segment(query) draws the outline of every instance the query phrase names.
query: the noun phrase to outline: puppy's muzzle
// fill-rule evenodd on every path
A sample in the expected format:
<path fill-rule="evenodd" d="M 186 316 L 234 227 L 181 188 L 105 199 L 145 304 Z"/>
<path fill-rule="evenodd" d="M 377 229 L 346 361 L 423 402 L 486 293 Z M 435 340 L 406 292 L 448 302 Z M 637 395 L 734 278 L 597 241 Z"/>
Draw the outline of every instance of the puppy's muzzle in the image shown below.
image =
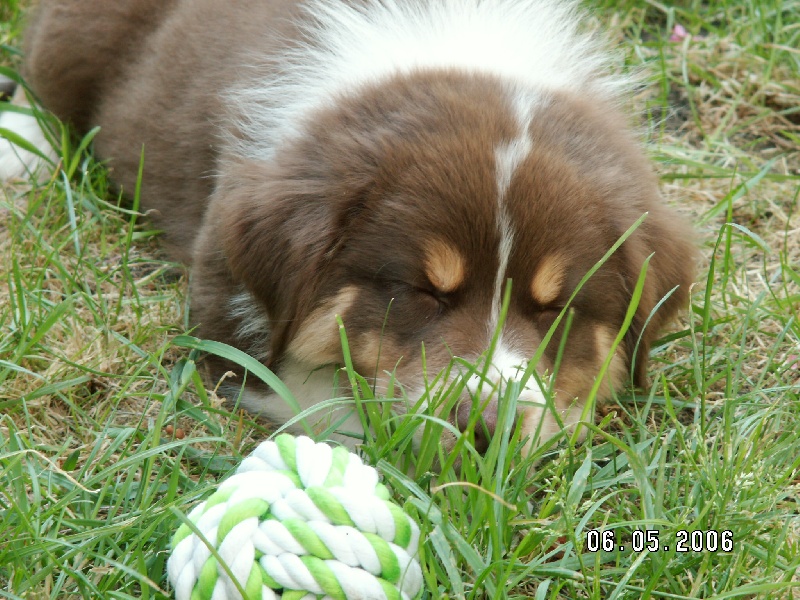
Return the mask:
<path fill-rule="evenodd" d="M 462 433 L 473 428 L 475 449 L 482 453 L 486 451 L 498 428 L 509 427 L 511 434 L 521 419 L 523 424 L 528 424 L 530 419 L 525 417 L 532 409 L 540 413 L 546 405 L 545 394 L 534 377 L 528 377 L 523 386 L 521 385 L 526 365 L 513 365 L 499 366 L 493 363 L 488 369 L 475 372 L 468 377 L 462 397 L 454 411 L 453 422 Z M 507 415 L 501 409 L 503 403 L 513 402 L 512 394 L 517 394 L 515 411 L 513 415 Z M 523 435 L 531 432 L 523 431 Z"/>

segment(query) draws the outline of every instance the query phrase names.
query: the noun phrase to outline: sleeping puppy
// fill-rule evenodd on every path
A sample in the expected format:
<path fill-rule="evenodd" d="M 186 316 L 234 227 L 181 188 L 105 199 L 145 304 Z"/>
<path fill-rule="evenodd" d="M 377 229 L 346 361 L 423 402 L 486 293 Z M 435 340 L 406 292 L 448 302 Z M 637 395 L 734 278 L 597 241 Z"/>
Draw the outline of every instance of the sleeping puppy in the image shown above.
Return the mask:
<path fill-rule="evenodd" d="M 497 398 L 531 366 L 539 377 L 527 379 L 519 399 L 517 420 L 530 445 L 576 423 L 597 379 L 601 399 L 631 382 L 643 385 L 649 348 L 663 324 L 687 304 L 694 252 L 687 225 L 660 201 L 656 178 L 618 105 L 630 82 L 610 72 L 608 54 L 582 26 L 573 1 L 527 0 L 238 0 L 42 0 L 28 31 L 24 75 L 46 108 L 82 131 L 100 124 L 95 152 L 110 163 L 113 180 L 124 191 L 133 191 L 143 151 L 142 205 L 165 232 L 165 244 L 175 258 L 192 263 L 191 314 L 201 336 L 231 344 L 260 359 L 283 379 L 303 408 L 350 391 L 333 385 L 342 357 L 337 315 L 344 321 L 355 368 L 384 395 L 402 390 L 411 404 L 426 395 L 426 381 L 458 357 L 478 366 L 477 371 L 449 372 L 466 380 L 462 400 L 447 418 L 461 430 L 474 427 L 476 445 L 485 449 L 497 423 Z M 282 423 L 295 416 L 283 401 L 250 377 L 240 399 L 244 406 Z M 649 257 L 645 283 L 632 323 L 616 346 L 639 275 Z M 581 280 L 644 213 L 647 218 L 572 297 Z M 529 365 L 550 328 L 564 314 L 537 365 Z M 212 357 L 212 378 L 217 381 L 232 365 Z M 505 319 L 501 314 L 508 279 L 512 281 Z M 361 422 L 352 417 L 340 429 L 355 432 Z M 482 410 L 481 424 L 468 416 Z"/>

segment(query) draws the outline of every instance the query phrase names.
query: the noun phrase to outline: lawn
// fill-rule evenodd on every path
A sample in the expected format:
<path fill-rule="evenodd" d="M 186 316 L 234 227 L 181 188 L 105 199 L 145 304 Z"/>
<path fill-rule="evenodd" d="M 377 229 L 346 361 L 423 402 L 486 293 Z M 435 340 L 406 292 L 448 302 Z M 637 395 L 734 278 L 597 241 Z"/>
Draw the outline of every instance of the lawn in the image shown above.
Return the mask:
<path fill-rule="evenodd" d="M 653 0 L 593 0 L 586 5 L 620 48 L 619 66 L 646 75 L 632 106 L 661 177 L 664 197 L 694 222 L 703 254 L 690 308 L 652 350 L 649 389 L 626 393 L 601 406 L 585 442 L 562 435 L 526 461 L 518 460 L 514 433 L 497 437 L 484 457 L 475 456 L 463 442 L 452 457 L 439 457 L 435 423 L 418 416 L 390 420 L 388 403 L 372 397 L 369 387 L 344 365 L 373 421 L 384 420 L 364 447 L 365 460 L 380 469 L 396 500 L 420 523 L 423 535 L 421 558 L 427 598 L 644 599 L 800 598 L 800 109 L 800 0 L 685 0 L 671 7 Z M 171 595 L 164 571 L 171 537 L 182 517 L 275 428 L 227 405 L 202 378 L 200 343 L 192 342 L 187 310 L 188 270 L 167 260 L 145 218 L 110 192 L 107 169 L 91 157 L 90 149 L 53 122 L 61 148 L 61 166 L 50 179 L 0 185 L 0 598 L 163 598 Z M 0 72 L 10 73 L 18 66 L 23 0 L 2 0 L 0 10 Z M 431 383 L 433 405 L 452 401 L 452 389 Z M 421 426 L 429 429 L 418 452 L 410 451 L 411 432 Z M 645 547 L 657 535 L 657 550 Z M 511 388 L 505 405 L 516 402 Z"/>

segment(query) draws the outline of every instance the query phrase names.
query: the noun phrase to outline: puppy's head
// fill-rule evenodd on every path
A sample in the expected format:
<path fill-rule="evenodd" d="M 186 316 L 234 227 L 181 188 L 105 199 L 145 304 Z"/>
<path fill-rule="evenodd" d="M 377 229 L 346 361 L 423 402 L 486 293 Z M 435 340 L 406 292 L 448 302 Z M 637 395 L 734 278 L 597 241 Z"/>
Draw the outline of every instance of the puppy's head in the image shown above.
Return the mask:
<path fill-rule="evenodd" d="M 616 111 L 567 94 L 521 92 L 493 78 L 445 71 L 404 76 L 363 90 L 311 115 L 301 126 L 302 134 L 285 142 L 271 161 L 241 161 L 225 167 L 214 203 L 228 266 L 268 314 L 271 330 L 269 361 L 278 366 L 289 357 L 311 367 L 342 361 L 336 314 L 344 320 L 356 369 L 381 383 L 391 371 L 412 397 L 423 393 L 423 345 L 427 373 L 435 373 L 457 356 L 475 362 L 485 353 L 501 322 L 501 307 L 507 280 L 513 281 L 509 307 L 484 386 L 472 376 L 462 404 L 450 418 L 464 428 L 471 401 L 485 404 L 486 433 L 492 433 L 497 403 L 490 396 L 506 381 L 519 376 L 570 299 L 571 325 L 561 322 L 535 369 L 542 375 L 554 375 L 557 418 L 542 407 L 542 391 L 531 383 L 519 399 L 523 434 L 553 435 L 558 421 L 574 423 L 621 328 L 644 262 L 651 256 L 641 300 L 622 344 L 616 348 L 599 392 L 604 396 L 631 380 L 643 384 L 649 347 L 660 326 L 687 300 L 693 252 L 685 225 L 662 205 L 650 167 Z M 645 221 L 572 297 L 582 278 L 645 212 Z M 652 317 L 650 313 L 677 286 Z"/>

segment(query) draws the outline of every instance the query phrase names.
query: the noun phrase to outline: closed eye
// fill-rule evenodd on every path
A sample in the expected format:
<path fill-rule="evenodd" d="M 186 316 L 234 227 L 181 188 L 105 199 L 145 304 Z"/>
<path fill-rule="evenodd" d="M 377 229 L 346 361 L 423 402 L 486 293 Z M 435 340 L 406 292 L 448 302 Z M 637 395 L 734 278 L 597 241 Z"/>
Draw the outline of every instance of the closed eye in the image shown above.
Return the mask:
<path fill-rule="evenodd" d="M 449 305 L 449 299 L 443 294 L 435 290 L 429 288 L 400 281 L 393 281 L 388 283 L 392 296 L 396 301 L 401 302 L 407 306 L 418 306 L 419 310 L 429 315 L 433 312 L 437 316 L 443 312 Z"/>
<path fill-rule="evenodd" d="M 437 303 L 440 313 L 450 305 L 450 300 L 447 295 L 435 290 L 430 289 L 423 287 L 414 286 L 415 291 L 419 294 L 428 298 Z"/>
<path fill-rule="evenodd" d="M 546 333 L 552 327 L 556 320 L 563 310 L 563 307 L 552 307 L 543 309 L 539 312 L 536 318 L 537 326 L 542 333 Z"/>

